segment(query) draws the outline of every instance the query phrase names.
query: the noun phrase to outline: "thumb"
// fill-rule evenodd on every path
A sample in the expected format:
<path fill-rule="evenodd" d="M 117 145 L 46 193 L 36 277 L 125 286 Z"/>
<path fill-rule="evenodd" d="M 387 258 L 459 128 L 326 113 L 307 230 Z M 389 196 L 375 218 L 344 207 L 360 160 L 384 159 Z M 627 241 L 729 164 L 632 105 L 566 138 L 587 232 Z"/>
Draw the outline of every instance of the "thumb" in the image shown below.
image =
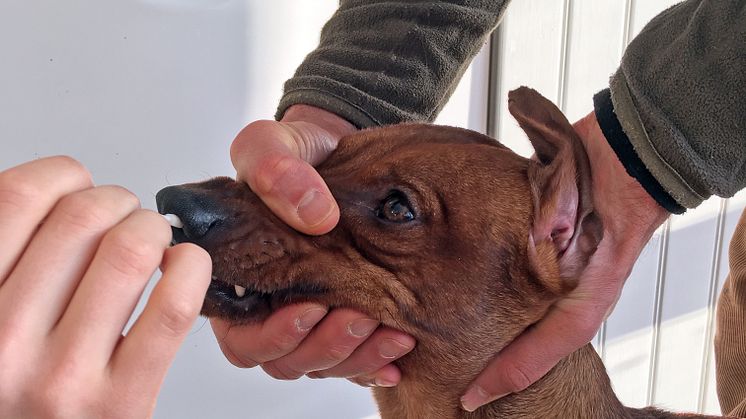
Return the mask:
<path fill-rule="evenodd" d="M 305 109 L 301 112 L 295 112 L 290 108 L 281 122 L 265 120 L 251 123 L 240 132 L 231 147 L 231 158 L 239 180 L 245 180 L 251 188 L 278 217 L 295 229 L 307 234 L 324 234 L 335 226 L 339 218 L 339 209 L 326 184 L 313 166 L 325 160 L 334 149 L 342 136 L 355 131 L 354 126 L 335 115 L 317 108 Z"/>
<path fill-rule="evenodd" d="M 498 354 L 475 380 L 461 399 L 462 407 L 468 411 L 473 411 L 483 405 L 513 393 L 521 391 L 540 379 L 562 359 L 589 342 L 593 337 L 597 328 L 595 319 L 583 319 L 581 315 L 575 318 L 558 309 L 550 309 L 546 316 L 535 325 L 526 330 Z"/>

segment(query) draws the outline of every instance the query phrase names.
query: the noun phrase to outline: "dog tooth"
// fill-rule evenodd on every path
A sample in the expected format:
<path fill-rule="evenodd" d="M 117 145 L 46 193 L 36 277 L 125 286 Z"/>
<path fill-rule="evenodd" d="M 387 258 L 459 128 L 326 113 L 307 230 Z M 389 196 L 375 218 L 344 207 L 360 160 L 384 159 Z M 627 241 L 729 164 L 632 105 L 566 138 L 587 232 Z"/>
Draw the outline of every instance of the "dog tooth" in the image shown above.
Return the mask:
<path fill-rule="evenodd" d="M 238 285 L 236 285 L 234 286 L 236 294 L 239 298 L 244 296 L 246 292 L 246 288 Z"/>
<path fill-rule="evenodd" d="M 180 229 L 184 227 L 183 223 L 177 215 L 173 214 L 164 214 L 163 216 L 169 223 L 172 227 Z"/>

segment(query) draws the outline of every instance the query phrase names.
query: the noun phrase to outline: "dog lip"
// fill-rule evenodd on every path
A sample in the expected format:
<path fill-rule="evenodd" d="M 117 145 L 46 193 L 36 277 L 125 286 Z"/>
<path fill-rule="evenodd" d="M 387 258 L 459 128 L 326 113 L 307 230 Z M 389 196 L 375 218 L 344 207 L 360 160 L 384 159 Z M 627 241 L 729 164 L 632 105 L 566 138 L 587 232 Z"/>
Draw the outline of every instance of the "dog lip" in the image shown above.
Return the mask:
<path fill-rule="evenodd" d="M 213 276 L 204 301 L 209 301 L 216 311 L 208 315 L 208 317 L 223 317 L 228 316 L 236 320 L 254 315 L 258 313 L 268 313 L 277 304 L 283 305 L 291 302 L 298 297 L 312 297 L 324 294 L 327 290 L 322 287 L 303 282 L 286 288 L 280 288 L 273 290 L 259 290 L 251 286 L 245 287 L 223 281 L 217 276 Z M 243 296 L 237 295 L 236 287 L 243 288 Z"/>
<path fill-rule="evenodd" d="M 234 309 L 239 309 L 243 311 L 248 312 L 252 310 L 261 304 L 266 303 L 269 294 L 262 293 L 251 289 L 244 288 L 243 295 L 237 295 L 236 285 L 232 285 L 222 281 L 213 276 L 212 280 L 208 288 L 207 294 L 206 298 L 210 299 L 219 305 L 228 304 Z"/>

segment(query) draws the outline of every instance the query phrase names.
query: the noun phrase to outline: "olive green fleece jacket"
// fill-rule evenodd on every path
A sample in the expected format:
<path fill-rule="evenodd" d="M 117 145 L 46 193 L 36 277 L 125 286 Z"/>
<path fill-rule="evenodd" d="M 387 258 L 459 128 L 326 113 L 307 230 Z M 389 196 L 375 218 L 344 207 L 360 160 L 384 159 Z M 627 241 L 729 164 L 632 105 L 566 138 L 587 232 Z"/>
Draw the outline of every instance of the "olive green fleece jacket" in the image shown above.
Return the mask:
<path fill-rule="evenodd" d="M 678 213 L 694 207 L 713 194 L 728 197 L 746 186 L 746 0 L 690 0 L 671 7 L 652 20 L 628 46 L 619 70 L 611 77 L 610 88 L 594 98 L 597 117 L 604 133 L 627 170 L 667 210 Z M 410 121 L 432 121 L 446 102 L 473 57 L 499 22 L 509 0 L 394 1 L 372 0 L 342 0 L 340 7 L 323 29 L 318 48 L 309 54 L 286 85 L 276 116 L 278 120 L 288 107 L 297 103 L 315 105 L 340 115 L 360 128 Z"/>

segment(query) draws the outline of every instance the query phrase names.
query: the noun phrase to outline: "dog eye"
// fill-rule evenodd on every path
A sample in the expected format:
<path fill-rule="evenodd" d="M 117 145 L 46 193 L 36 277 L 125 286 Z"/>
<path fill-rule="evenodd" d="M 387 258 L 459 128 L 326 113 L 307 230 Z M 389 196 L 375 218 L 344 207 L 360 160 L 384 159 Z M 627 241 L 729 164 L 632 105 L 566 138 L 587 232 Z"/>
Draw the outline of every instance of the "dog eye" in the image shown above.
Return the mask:
<path fill-rule="evenodd" d="M 405 195 L 398 191 L 393 191 L 382 203 L 377 212 L 377 216 L 388 221 L 402 223 L 414 220 L 415 216 Z"/>

